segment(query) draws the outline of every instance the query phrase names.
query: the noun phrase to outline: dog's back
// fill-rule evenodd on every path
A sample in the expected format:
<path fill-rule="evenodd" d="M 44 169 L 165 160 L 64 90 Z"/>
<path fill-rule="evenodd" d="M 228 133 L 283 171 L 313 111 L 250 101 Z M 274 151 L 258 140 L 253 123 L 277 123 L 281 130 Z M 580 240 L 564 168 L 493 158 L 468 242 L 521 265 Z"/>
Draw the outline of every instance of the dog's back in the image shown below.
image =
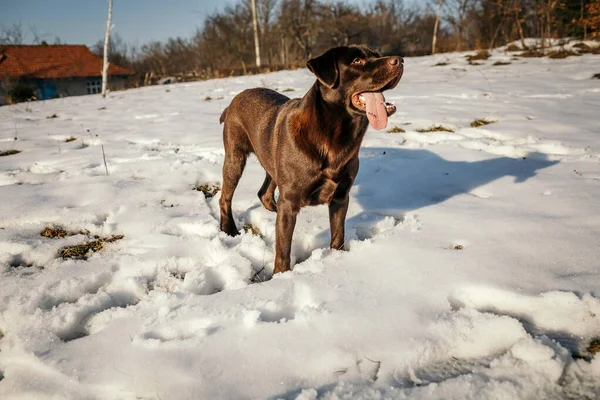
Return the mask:
<path fill-rule="evenodd" d="M 273 90 L 265 88 L 254 88 L 245 90 L 234 97 L 231 103 L 223 112 L 220 118 L 220 122 L 225 124 L 223 129 L 224 143 L 226 151 L 230 149 L 244 153 L 255 153 L 263 165 L 269 172 L 272 168 L 270 161 L 275 160 L 272 156 L 275 127 L 277 120 L 277 115 L 285 104 L 290 102 L 290 98 Z"/>

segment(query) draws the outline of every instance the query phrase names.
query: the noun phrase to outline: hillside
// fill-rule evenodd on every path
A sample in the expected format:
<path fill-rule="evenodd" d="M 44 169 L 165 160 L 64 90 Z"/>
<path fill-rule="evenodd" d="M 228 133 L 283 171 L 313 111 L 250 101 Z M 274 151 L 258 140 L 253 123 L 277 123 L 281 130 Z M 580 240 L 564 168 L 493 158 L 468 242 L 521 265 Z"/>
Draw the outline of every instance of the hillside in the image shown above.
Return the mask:
<path fill-rule="evenodd" d="M 218 198 L 197 190 L 219 184 L 223 154 L 219 115 L 235 94 L 249 87 L 266 86 L 293 97 L 303 96 L 315 78 L 306 70 L 152 87 L 111 93 L 107 100 L 95 95 L 0 107 L 0 153 L 14 148 L 21 153 L 0 157 L 0 397 L 4 399 L 164 399 L 269 398 L 303 399 L 376 398 L 453 399 L 600 397 L 600 149 L 600 80 L 590 78 L 600 72 L 600 54 L 560 59 L 515 57 L 499 48 L 489 59 L 468 63 L 465 52 L 406 59 L 403 81 L 385 96 L 399 108 L 387 127 L 397 133 L 369 130 L 362 149 L 360 171 L 352 192 L 347 224 L 348 252 L 330 251 L 326 207 L 306 208 L 300 213 L 293 241 L 294 270 L 271 279 L 275 215 L 262 207 L 256 195 L 265 175 L 255 157 L 250 159 L 232 205 L 239 226 L 253 226 L 235 239 L 218 232 Z M 86 242 L 89 248 L 64 248 Z"/>

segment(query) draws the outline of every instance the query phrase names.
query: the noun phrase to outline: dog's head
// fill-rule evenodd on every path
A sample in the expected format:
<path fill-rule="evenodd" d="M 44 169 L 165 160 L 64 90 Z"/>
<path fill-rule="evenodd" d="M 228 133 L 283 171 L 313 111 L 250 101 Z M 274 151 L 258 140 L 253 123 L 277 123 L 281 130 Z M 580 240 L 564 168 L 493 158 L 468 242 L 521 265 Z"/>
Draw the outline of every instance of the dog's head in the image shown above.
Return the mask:
<path fill-rule="evenodd" d="M 342 105 L 352 114 L 366 115 L 373 129 L 384 129 L 387 125 L 387 118 L 393 114 L 396 110 L 395 106 L 385 102 L 382 92 L 394 88 L 401 79 L 403 72 L 403 59 L 397 56 L 381 57 L 378 53 L 363 46 L 334 47 L 320 56 L 309 60 L 306 65 L 316 76 L 323 95 L 326 101 Z"/>

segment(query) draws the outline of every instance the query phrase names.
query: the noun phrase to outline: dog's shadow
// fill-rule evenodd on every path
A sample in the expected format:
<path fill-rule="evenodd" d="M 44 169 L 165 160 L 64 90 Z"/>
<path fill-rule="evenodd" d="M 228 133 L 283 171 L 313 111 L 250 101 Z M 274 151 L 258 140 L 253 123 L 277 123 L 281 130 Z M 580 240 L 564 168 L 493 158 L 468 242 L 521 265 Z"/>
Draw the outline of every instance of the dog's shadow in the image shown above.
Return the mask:
<path fill-rule="evenodd" d="M 359 201 L 362 211 L 346 220 L 346 239 L 364 239 L 369 237 L 369 224 L 374 224 L 387 215 L 400 221 L 405 213 L 441 203 L 455 196 L 467 194 L 485 199 L 491 195 L 484 190 L 475 190 L 493 181 L 506 177 L 514 177 L 514 184 L 521 184 L 533 177 L 541 170 L 556 164 L 560 161 L 549 160 L 546 154 L 538 153 L 529 153 L 526 157 L 518 158 L 500 157 L 478 161 L 453 161 L 447 160 L 430 151 L 419 149 L 387 148 L 362 148 L 360 155 L 360 168 L 352 193 L 351 202 Z M 318 234 L 314 241 L 315 248 L 328 246 L 331 232 L 327 229 Z M 312 251 L 297 255 L 296 264 L 310 256 Z"/>

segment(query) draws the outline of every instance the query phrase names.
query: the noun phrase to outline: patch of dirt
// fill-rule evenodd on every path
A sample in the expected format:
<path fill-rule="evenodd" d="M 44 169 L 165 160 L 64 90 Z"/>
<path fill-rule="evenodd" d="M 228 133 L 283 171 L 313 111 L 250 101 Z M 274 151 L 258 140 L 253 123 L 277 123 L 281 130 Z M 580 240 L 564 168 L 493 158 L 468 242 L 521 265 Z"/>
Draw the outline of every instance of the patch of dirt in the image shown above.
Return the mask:
<path fill-rule="evenodd" d="M 393 127 L 386 132 L 390 133 L 404 133 L 405 131 L 405 130 L 397 126 L 395 126 Z"/>
<path fill-rule="evenodd" d="M 56 114 L 52 114 L 48 116 L 47 115 L 46 119 L 53 119 L 58 118 L 58 115 Z"/>
<path fill-rule="evenodd" d="M 521 51 L 522 49 L 518 46 L 514 44 L 511 44 L 506 47 L 506 51 L 510 52 Z"/>
<path fill-rule="evenodd" d="M 496 122 L 484 119 L 478 119 L 471 122 L 470 126 L 474 128 L 487 125 Z"/>
<path fill-rule="evenodd" d="M 452 129 L 445 127 L 441 125 L 433 125 L 428 128 L 420 129 L 415 130 L 420 133 L 437 132 L 444 132 L 455 133 Z"/>
<path fill-rule="evenodd" d="M 593 75 L 592 78 L 593 79 L 600 79 L 600 73 L 597 73 Z"/>
<path fill-rule="evenodd" d="M 91 253 L 100 251 L 104 246 L 105 243 L 111 243 L 123 239 L 124 235 L 115 235 L 109 237 L 96 239 L 83 243 L 75 245 L 70 246 L 66 246 L 58 250 L 57 257 L 60 257 L 64 259 L 74 259 L 87 260 Z"/>
<path fill-rule="evenodd" d="M 441 61 L 443 62 L 438 62 L 438 63 L 434 65 L 434 67 L 441 66 L 446 66 L 450 64 L 450 63 L 446 61 Z"/>
<path fill-rule="evenodd" d="M 454 250 L 463 250 L 464 248 L 464 246 L 460 244 L 455 244 L 453 247 Z"/>
<path fill-rule="evenodd" d="M 211 198 L 215 196 L 220 190 L 219 186 L 215 184 L 202 184 L 204 185 L 199 185 L 192 188 L 194 190 L 204 193 L 205 197 L 207 198 Z"/>
<path fill-rule="evenodd" d="M 73 136 L 66 138 L 65 141 L 66 142 L 68 143 L 73 141 L 77 140 L 77 138 Z"/>
<path fill-rule="evenodd" d="M 292 92 L 296 90 L 292 88 L 287 88 L 281 91 L 284 92 Z"/>
<path fill-rule="evenodd" d="M 491 65 L 496 66 L 504 66 L 512 64 L 510 63 L 512 62 L 502 61 L 497 61 Z"/>
<path fill-rule="evenodd" d="M 3 156 L 7 156 L 17 154 L 21 152 L 22 151 L 14 149 L 10 149 L 3 152 L 0 152 L 0 157 Z"/>

